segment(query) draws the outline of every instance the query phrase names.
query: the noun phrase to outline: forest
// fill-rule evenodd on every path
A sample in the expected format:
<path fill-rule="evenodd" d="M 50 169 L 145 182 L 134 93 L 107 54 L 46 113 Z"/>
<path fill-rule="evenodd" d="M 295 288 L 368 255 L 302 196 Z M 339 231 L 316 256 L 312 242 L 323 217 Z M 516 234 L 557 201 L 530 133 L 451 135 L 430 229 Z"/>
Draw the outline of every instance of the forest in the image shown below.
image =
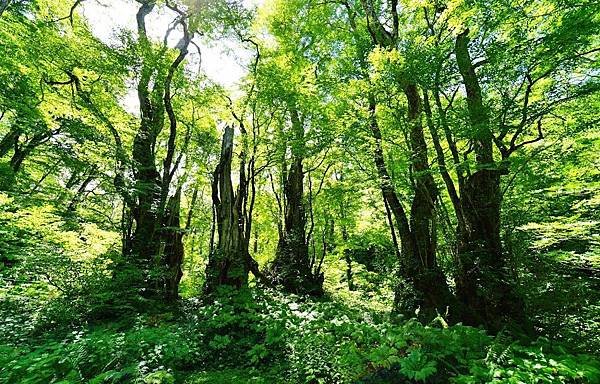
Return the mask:
<path fill-rule="evenodd" d="M 193 384 L 203 383 L 380 384 L 389 383 L 600 383 L 600 3 L 596 0 L 0 0 L 0 384 L 88 383 Z"/>

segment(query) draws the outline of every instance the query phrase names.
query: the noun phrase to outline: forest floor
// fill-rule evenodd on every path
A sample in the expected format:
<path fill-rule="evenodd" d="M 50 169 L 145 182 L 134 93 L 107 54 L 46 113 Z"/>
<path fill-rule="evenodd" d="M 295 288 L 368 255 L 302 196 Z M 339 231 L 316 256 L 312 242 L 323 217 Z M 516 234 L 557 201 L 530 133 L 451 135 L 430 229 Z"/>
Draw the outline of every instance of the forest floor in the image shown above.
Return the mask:
<path fill-rule="evenodd" d="M 441 320 L 424 325 L 414 320 L 402 320 L 366 307 L 343 305 L 335 299 L 313 300 L 296 296 L 285 296 L 274 291 L 250 290 L 238 295 L 224 295 L 213 304 L 205 305 L 194 299 L 185 300 L 178 308 L 155 308 L 144 314 L 127 313 L 125 307 L 120 317 L 92 324 L 58 325 L 56 316 L 44 329 L 35 329 L 30 318 L 24 316 L 22 309 L 13 311 L 1 326 L 3 333 L 0 348 L 0 383 L 334 383 L 479 383 L 496 382 L 519 383 L 600 383 L 600 362 L 590 354 L 579 353 L 566 346 L 543 337 L 535 339 L 516 339 L 504 333 L 492 337 L 480 329 L 459 325 L 447 327 Z M 38 313 L 38 321 L 51 313 Z M 64 307 L 54 310 L 66 311 Z"/>

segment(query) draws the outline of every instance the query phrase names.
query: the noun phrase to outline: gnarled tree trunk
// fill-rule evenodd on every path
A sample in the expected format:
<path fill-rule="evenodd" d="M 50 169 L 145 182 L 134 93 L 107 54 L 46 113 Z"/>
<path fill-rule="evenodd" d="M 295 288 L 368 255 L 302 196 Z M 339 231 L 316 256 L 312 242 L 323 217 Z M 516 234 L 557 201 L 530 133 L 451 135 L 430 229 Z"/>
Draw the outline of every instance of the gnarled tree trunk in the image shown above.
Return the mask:
<path fill-rule="evenodd" d="M 212 197 L 216 215 L 217 243 L 210 255 L 206 271 L 206 279 L 204 287 L 204 294 L 212 294 L 221 286 L 228 286 L 238 289 L 247 285 L 249 270 L 247 242 L 245 236 L 243 210 L 243 204 L 245 189 L 241 184 L 236 195 L 234 191 L 231 176 L 234 131 L 232 127 L 226 127 L 224 132 L 219 163 L 215 170 L 212 185 Z"/>
<path fill-rule="evenodd" d="M 411 164 L 414 181 L 414 194 L 411 205 L 410 214 L 410 230 L 413 243 L 408 250 L 412 254 L 404 254 L 401 263 L 405 269 L 404 277 L 411 281 L 418 296 L 417 304 L 421 306 L 425 316 L 430 317 L 435 315 L 435 310 L 445 312 L 448 306 L 454 306 L 455 300 L 449 289 L 445 276 L 437 263 L 436 203 L 439 197 L 439 192 L 429 166 L 428 152 L 422 122 L 422 104 L 417 85 L 410 82 L 403 87 L 408 106 L 409 139 L 412 160 Z M 399 300 L 399 291 L 396 296 L 396 308 L 401 310 L 402 304 Z M 415 308 L 405 307 L 404 312 L 410 311 Z"/>
<path fill-rule="evenodd" d="M 413 317 L 417 308 L 421 309 L 421 317 L 428 318 L 435 316 L 436 311 L 446 311 L 447 307 L 455 305 L 455 299 L 448 287 L 445 276 L 437 264 L 436 255 L 437 236 L 435 232 L 435 206 L 439 194 L 428 164 L 427 144 L 423 133 L 421 100 L 417 84 L 406 75 L 401 84 L 408 104 L 409 143 L 412 169 L 414 194 L 408 215 L 403 207 L 390 177 L 385 163 L 382 145 L 382 137 L 376 116 L 376 101 L 373 95 L 369 95 L 370 129 L 375 143 L 373 157 L 377 170 L 384 200 L 395 221 L 395 226 L 399 233 L 400 245 L 400 281 L 408 284 L 400 286 L 396 289 L 394 310 Z M 381 9 L 373 0 L 361 0 L 361 4 L 366 17 L 367 27 L 373 47 L 378 46 L 388 49 L 393 49 L 398 45 L 399 35 L 399 17 L 398 10 L 399 2 L 395 0 L 389 2 L 391 29 L 382 23 L 379 16 Z M 364 65 L 363 72 L 368 73 L 368 68 Z"/>
<path fill-rule="evenodd" d="M 409 217 L 403 207 L 387 170 L 384 158 L 381 133 L 375 113 L 376 106 L 374 97 L 370 97 L 370 127 L 375 143 L 373 156 L 380 180 L 380 185 L 384 199 L 394 219 L 400 240 L 400 266 L 399 271 L 401 284 L 397 288 L 395 293 L 394 310 L 408 316 L 414 316 L 416 308 L 420 308 L 423 317 L 435 316 L 436 311 L 444 311 L 455 303 L 444 275 L 436 264 L 435 202 L 438 196 L 438 191 L 428 166 L 426 145 L 421 120 L 420 98 L 416 86 L 410 84 L 405 87 L 405 93 L 409 105 L 410 143 L 413 161 L 412 166 L 415 180 L 414 193 Z"/>
<path fill-rule="evenodd" d="M 178 188 L 174 196 L 170 197 L 167 204 L 166 213 L 162 230 L 162 240 L 164 244 L 163 257 L 163 264 L 166 271 L 164 278 L 164 296 L 167 301 L 176 301 L 179 297 L 179 284 L 183 275 L 182 267 L 184 255 L 183 237 L 184 233 L 181 227 L 180 218 L 181 188 Z"/>
<path fill-rule="evenodd" d="M 294 141 L 292 148 L 292 161 L 284 183 L 285 210 L 284 217 L 284 225 L 280 234 L 275 259 L 272 264 L 270 273 L 274 284 L 280 286 L 286 291 L 294 293 L 318 295 L 322 295 L 323 274 L 313 274 L 311 266 L 306 233 L 306 226 L 307 222 L 304 198 L 304 173 L 303 169 L 304 151 L 304 129 L 297 110 L 292 107 L 290 111 Z"/>
<path fill-rule="evenodd" d="M 124 253 L 140 273 L 140 285 L 146 296 L 160 296 L 164 286 L 164 280 L 170 278 L 171 272 L 167 272 L 167 277 L 161 275 L 164 271 L 162 267 L 163 259 L 162 248 L 166 235 L 174 253 L 166 258 L 182 259 L 179 247 L 176 243 L 180 242 L 173 233 L 165 235 L 162 227 L 171 219 L 179 218 L 179 212 L 173 212 L 178 203 L 172 199 L 169 207 L 169 190 L 180 159 L 175 160 L 177 129 L 177 120 L 172 106 L 171 84 L 176 71 L 186 57 L 193 34 L 189 32 L 185 15 L 167 2 L 167 6 L 180 15 L 179 24 L 183 29 L 183 36 L 177 45 L 178 55 L 170 64 L 163 79 L 163 72 L 151 58 L 144 57 L 137 87 L 137 94 L 140 106 L 140 124 L 134 139 L 131 159 L 135 184 L 132 196 L 125 196 L 125 202 L 131 219 L 128 231 L 124 231 L 123 246 Z M 156 2 L 151 0 L 141 1 L 136 17 L 139 43 L 143 50 L 152 51 L 152 43 L 147 35 L 145 19 L 156 6 Z M 169 123 L 169 132 L 166 155 L 162 162 L 162 176 L 157 167 L 156 148 L 158 136 L 165 124 L 165 114 Z M 145 54 L 164 54 L 167 48 L 163 46 L 163 51 Z M 119 189 L 123 181 L 115 179 L 115 183 Z M 171 297 L 173 296 L 175 287 L 171 286 Z"/>
<path fill-rule="evenodd" d="M 466 179 L 460 194 L 460 199 L 464 223 L 458 230 L 460 271 L 457 280 L 457 291 L 459 299 L 471 310 L 469 322 L 483 324 L 489 329 L 496 331 L 509 322 L 513 321 L 527 328 L 523 300 L 515 293 L 514 280 L 507 266 L 506 256 L 503 250 L 500 233 L 500 213 L 502 198 L 500 186 L 500 177 L 508 171 L 494 162 L 493 149 L 493 134 L 490 128 L 489 119 L 483 103 L 482 91 L 468 49 L 468 29 L 456 37 L 455 51 L 458 67 L 466 89 L 468 109 L 475 149 L 477 170 Z"/>

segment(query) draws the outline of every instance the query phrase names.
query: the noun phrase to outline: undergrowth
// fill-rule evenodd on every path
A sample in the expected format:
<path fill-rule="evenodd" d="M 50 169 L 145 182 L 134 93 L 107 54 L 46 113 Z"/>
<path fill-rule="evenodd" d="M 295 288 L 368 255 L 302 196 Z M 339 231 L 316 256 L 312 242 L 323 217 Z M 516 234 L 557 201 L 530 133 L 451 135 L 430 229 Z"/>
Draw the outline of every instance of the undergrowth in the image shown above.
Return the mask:
<path fill-rule="evenodd" d="M 25 333 L 17 337 L 6 330 L 13 325 L 10 321 L 0 324 L 0 383 L 276 383 L 596 383 L 600 383 L 600 363 L 591 356 L 571 353 L 562 346 L 544 338 L 533 340 L 516 340 L 502 333 L 493 337 L 476 328 L 459 325 L 446 327 L 443 320 L 424 325 L 414 320 L 396 319 L 385 313 L 350 308 L 330 300 L 315 301 L 296 296 L 287 296 L 271 291 L 250 290 L 241 294 L 223 294 L 211 304 L 204 304 L 194 299 L 186 300 L 180 307 L 140 314 L 101 324 L 72 324 L 69 330 L 36 332 L 36 328 L 45 327 L 42 320 L 21 328 Z"/>

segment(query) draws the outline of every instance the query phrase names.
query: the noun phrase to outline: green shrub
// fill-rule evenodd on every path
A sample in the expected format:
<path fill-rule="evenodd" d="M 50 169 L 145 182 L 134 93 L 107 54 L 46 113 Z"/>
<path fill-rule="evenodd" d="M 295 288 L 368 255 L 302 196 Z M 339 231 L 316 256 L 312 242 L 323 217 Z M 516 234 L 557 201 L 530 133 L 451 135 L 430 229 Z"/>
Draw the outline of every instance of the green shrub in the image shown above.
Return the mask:
<path fill-rule="evenodd" d="M 427 325 L 411 320 L 398 323 L 388 315 L 349 308 L 331 301 L 314 301 L 295 296 L 285 296 L 269 290 L 259 291 L 248 290 L 240 293 L 224 292 L 208 305 L 189 299 L 182 307 L 170 312 L 155 312 L 93 326 L 79 326 L 58 339 L 59 333 L 49 333 L 43 338 L 20 343 L 0 345 L 0 383 L 81 383 L 201 383 L 205 382 L 292 383 L 494 383 L 600 383 L 600 367 L 598 361 L 590 356 L 570 353 L 560 345 L 542 338 L 533 342 L 517 341 L 503 334 L 493 337 L 476 328 L 459 325 L 447 327 L 440 321 Z"/>

